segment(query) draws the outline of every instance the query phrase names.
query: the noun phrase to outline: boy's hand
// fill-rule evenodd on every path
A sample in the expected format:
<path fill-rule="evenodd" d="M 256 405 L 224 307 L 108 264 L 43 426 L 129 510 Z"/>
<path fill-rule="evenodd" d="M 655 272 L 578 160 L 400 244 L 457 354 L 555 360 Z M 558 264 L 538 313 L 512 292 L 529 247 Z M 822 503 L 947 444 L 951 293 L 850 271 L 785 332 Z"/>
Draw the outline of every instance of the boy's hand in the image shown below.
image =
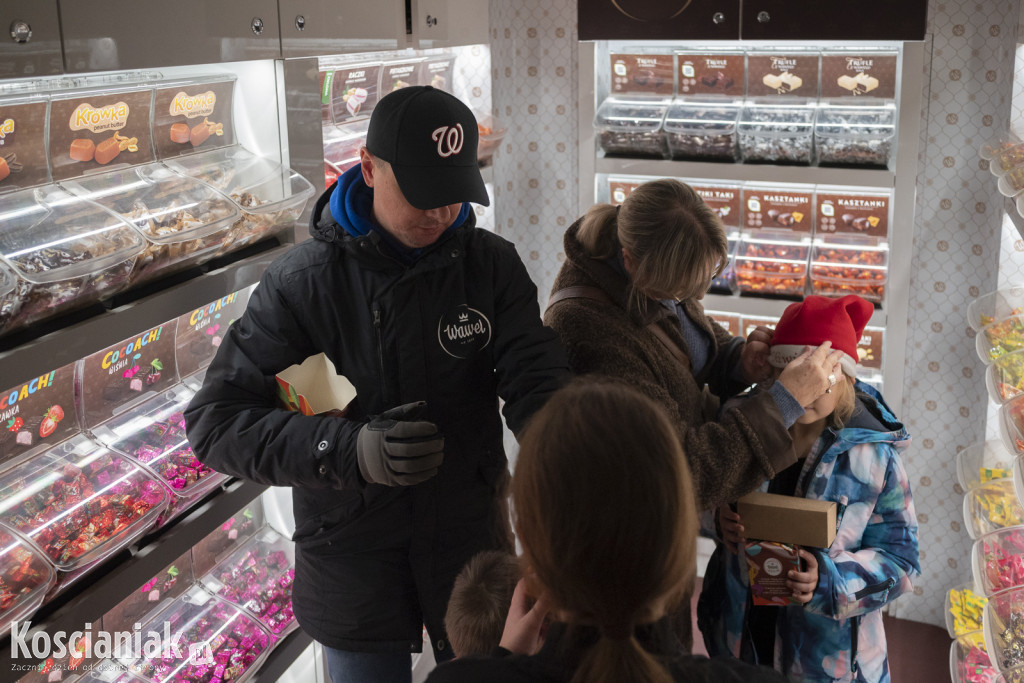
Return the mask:
<path fill-rule="evenodd" d="M 809 603 L 818 584 L 818 565 L 815 555 L 802 548 L 798 551 L 800 557 L 806 562 L 806 571 L 800 572 L 791 570 L 788 575 L 787 585 L 792 591 L 793 600 L 798 603 L 803 604 Z"/>
<path fill-rule="evenodd" d="M 740 545 L 745 543 L 744 531 L 739 514 L 731 509 L 729 505 L 727 504 L 719 507 L 718 511 L 719 521 L 719 528 L 723 542 L 727 549 L 734 554 L 738 554 Z"/>
<path fill-rule="evenodd" d="M 546 631 L 546 617 L 549 611 L 549 606 L 545 595 L 539 597 L 530 605 L 532 598 L 528 595 L 524 578 L 520 579 L 515 587 L 501 640 L 499 645 L 512 653 L 531 655 L 536 654 L 543 644 Z"/>

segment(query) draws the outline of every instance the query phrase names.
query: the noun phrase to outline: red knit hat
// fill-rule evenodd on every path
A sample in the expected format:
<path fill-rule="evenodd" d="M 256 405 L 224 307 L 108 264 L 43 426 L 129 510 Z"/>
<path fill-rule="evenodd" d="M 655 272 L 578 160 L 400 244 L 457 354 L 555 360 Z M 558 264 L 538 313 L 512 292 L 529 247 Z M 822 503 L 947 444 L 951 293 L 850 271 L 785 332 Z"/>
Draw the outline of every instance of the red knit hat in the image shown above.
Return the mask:
<path fill-rule="evenodd" d="M 872 316 L 874 309 L 873 305 L 857 295 L 849 295 L 839 298 L 831 298 L 820 296 L 809 296 L 799 303 L 794 303 L 787 307 L 775 328 L 771 343 L 769 362 L 776 367 L 784 367 L 803 352 L 805 346 L 817 346 L 826 341 L 832 341 L 832 348 L 842 350 L 845 355 L 839 360 L 844 373 L 852 377 L 856 376 L 855 368 L 858 362 L 857 346 L 864 328 Z"/>

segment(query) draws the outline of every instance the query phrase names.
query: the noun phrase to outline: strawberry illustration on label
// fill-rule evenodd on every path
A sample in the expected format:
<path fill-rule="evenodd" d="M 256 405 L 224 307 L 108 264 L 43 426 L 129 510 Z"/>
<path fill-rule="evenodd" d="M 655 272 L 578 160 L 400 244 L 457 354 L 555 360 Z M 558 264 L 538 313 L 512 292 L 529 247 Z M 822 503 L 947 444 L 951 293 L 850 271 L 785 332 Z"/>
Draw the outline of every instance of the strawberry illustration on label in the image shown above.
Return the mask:
<path fill-rule="evenodd" d="M 64 410 L 58 405 L 54 405 L 49 408 L 44 417 L 41 423 L 39 432 L 41 438 L 45 438 L 52 434 L 56 429 L 57 425 L 64 417 Z"/>
<path fill-rule="evenodd" d="M 23 427 L 24 423 L 23 419 L 20 417 L 15 417 L 8 420 L 7 425 L 7 430 L 11 432 L 17 432 Z"/>
<path fill-rule="evenodd" d="M 39 670 L 40 674 L 47 674 L 52 671 L 55 664 L 53 658 L 48 658 L 45 662 L 40 665 Z"/>
<path fill-rule="evenodd" d="M 78 640 L 73 652 L 69 658 L 69 669 L 73 670 L 77 668 L 83 661 L 89 644 L 89 640 L 87 636 L 84 636 Z"/>

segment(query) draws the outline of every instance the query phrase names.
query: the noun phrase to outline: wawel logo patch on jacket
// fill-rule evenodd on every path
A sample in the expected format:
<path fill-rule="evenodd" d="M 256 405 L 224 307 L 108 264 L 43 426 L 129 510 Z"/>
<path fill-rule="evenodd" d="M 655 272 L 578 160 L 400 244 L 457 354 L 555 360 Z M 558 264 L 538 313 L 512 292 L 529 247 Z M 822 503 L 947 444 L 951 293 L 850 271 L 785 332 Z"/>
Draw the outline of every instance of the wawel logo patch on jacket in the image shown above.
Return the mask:
<path fill-rule="evenodd" d="M 438 337 L 442 349 L 452 357 L 463 359 L 471 357 L 486 347 L 491 339 L 491 324 L 483 313 L 466 305 L 462 304 L 444 313 L 439 320 Z"/>

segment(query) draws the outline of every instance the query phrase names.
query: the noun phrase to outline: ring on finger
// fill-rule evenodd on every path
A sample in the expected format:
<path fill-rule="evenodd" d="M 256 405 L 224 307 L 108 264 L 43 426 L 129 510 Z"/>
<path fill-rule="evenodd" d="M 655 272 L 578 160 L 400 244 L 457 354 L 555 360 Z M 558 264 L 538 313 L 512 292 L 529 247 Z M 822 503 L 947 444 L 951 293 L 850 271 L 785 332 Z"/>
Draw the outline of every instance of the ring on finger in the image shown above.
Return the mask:
<path fill-rule="evenodd" d="M 829 383 L 829 387 L 830 387 L 834 386 L 837 382 L 838 381 L 836 376 L 835 373 L 830 373 L 827 377 L 827 379 Z"/>

